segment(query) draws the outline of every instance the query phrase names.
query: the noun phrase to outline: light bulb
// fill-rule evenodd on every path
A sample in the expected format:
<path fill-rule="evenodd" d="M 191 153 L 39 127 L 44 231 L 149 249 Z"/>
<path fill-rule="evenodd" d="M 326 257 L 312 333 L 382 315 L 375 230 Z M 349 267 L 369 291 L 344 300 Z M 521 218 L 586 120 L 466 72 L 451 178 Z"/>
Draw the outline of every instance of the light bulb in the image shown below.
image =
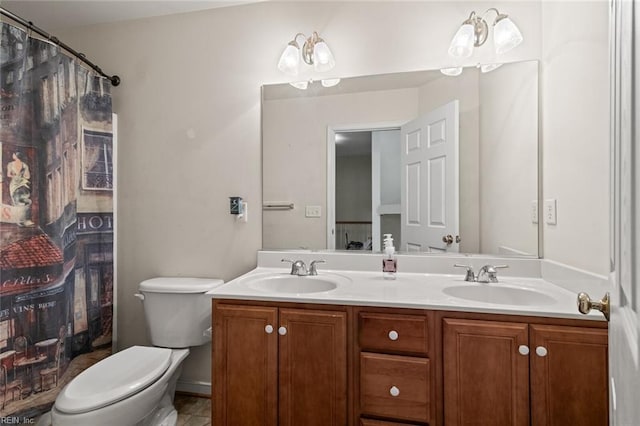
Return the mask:
<path fill-rule="evenodd" d="M 326 43 L 321 39 L 314 45 L 313 56 L 313 61 L 314 69 L 319 72 L 330 71 L 335 65 L 335 60 L 331 51 Z"/>
<path fill-rule="evenodd" d="M 278 69 L 284 73 L 289 75 L 296 76 L 298 73 L 299 64 L 300 60 L 300 55 L 299 48 L 295 42 L 296 41 L 291 41 L 287 46 L 283 52 L 278 63 Z"/>
<path fill-rule="evenodd" d="M 440 72 L 445 75 L 450 76 L 457 76 L 461 74 L 464 68 L 460 67 L 449 67 L 451 68 L 446 68 L 440 69 Z"/>
<path fill-rule="evenodd" d="M 498 16 L 494 25 L 494 40 L 495 50 L 497 54 L 503 54 L 519 45 L 523 41 L 523 37 L 517 26 L 505 15 L 501 15 L 505 17 Z"/>
<path fill-rule="evenodd" d="M 474 27 L 470 24 L 463 24 L 458 30 L 452 40 L 448 52 L 450 56 L 457 57 L 468 57 L 472 55 L 474 44 Z"/>
<path fill-rule="evenodd" d="M 322 86 L 327 88 L 330 87 L 336 86 L 341 81 L 340 78 L 337 78 L 333 79 L 325 79 L 321 80 L 321 82 Z"/>
<path fill-rule="evenodd" d="M 306 90 L 308 86 L 308 81 L 301 81 L 299 82 L 294 82 L 288 83 L 292 86 L 298 89 L 302 90 Z"/>
<path fill-rule="evenodd" d="M 484 64 L 480 65 L 480 69 L 482 73 L 485 73 L 490 72 L 498 68 L 504 64 L 501 63 L 494 63 L 490 64 Z"/>

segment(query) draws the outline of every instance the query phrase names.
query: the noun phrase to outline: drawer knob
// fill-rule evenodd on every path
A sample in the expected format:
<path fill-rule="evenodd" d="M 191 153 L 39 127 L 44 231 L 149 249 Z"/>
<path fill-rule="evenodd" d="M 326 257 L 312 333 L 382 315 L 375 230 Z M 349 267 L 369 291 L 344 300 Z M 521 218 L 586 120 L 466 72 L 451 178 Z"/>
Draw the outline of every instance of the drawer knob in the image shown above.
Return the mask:
<path fill-rule="evenodd" d="M 274 329 L 272 325 L 269 324 L 265 326 L 265 331 L 268 335 L 269 334 L 273 333 Z"/>
<path fill-rule="evenodd" d="M 545 357 L 548 353 L 547 349 L 546 348 L 542 346 L 538 346 L 537 348 L 536 346 L 536 354 L 541 357 Z"/>
<path fill-rule="evenodd" d="M 520 345 L 518 350 L 521 355 L 528 355 L 530 351 L 529 347 L 525 345 Z"/>
<path fill-rule="evenodd" d="M 391 396 L 395 397 L 399 396 L 400 392 L 400 391 L 396 386 L 392 386 L 389 392 Z"/>
<path fill-rule="evenodd" d="M 278 331 L 279 335 L 283 336 L 287 334 L 287 330 L 284 326 L 280 326 L 282 327 L 279 327 Z"/>
<path fill-rule="evenodd" d="M 391 330 L 388 334 L 389 339 L 393 341 L 396 341 L 398 339 L 399 335 L 397 331 L 393 330 Z"/>

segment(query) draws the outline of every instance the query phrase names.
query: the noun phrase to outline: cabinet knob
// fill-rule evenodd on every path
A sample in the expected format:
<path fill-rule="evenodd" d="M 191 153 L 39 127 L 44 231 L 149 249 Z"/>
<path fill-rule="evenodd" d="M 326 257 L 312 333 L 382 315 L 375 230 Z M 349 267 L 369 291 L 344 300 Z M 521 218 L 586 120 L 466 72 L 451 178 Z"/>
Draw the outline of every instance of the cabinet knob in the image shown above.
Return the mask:
<path fill-rule="evenodd" d="M 283 336 L 287 334 L 287 330 L 284 326 L 280 326 L 282 327 L 279 327 L 278 332 L 279 335 Z"/>
<path fill-rule="evenodd" d="M 265 326 L 265 331 L 268 335 L 269 334 L 273 333 L 274 329 L 272 325 L 269 324 Z"/>
<path fill-rule="evenodd" d="M 395 387 L 397 386 L 392 386 L 389 391 L 390 395 L 394 397 L 395 397 L 399 396 L 400 392 L 399 388 Z"/>
<path fill-rule="evenodd" d="M 541 346 L 537 346 L 539 347 L 536 347 L 536 354 L 541 357 L 543 357 L 547 356 L 548 352 L 548 351 L 545 347 Z"/>
<path fill-rule="evenodd" d="M 520 345 L 518 349 L 520 354 L 525 356 L 529 354 L 530 352 L 530 350 L 528 346 L 526 345 Z"/>
<path fill-rule="evenodd" d="M 389 339 L 393 341 L 397 340 L 399 336 L 398 332 L 394 330 L 391 330 L 388 334 Z"/>

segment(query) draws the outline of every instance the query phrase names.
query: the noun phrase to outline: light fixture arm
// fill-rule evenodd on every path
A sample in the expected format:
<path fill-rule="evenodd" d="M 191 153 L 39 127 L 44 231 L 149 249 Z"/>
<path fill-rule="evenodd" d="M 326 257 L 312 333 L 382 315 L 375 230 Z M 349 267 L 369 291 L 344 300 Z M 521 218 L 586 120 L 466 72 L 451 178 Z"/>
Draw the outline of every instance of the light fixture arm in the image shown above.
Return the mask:
<path fill-rule="evenodd" d="M 463 22 L 463 24 L 471 24 L 474 28 L 474 46 L 477 47 L 482 46 L 487 40 L 489 31 L 488 24 L 485 18 L 490 12 L 496 12 L 496 17 L 493 23 L 493 27 L 499 21 L 508 17 L 506 14 L 502 14 L 495 8 L 489 8 L 480 16 L 474 11 L 471 12 L 468 19 Z"/>
<path fill-rule="evenodd" d="M 301 37 L 305 40 L 302 44 L 301 54 L 302 58 L 306 64 L 310 65 L 314 64 L 313 58 L 313 54 L 314 50 L 316 44 L 323 41 L 323 39 L 319 37 L 318 33 L 314 31 L 311 36 L 307 37 L 304 33 L 297 33 L 294 37 L 288 44 L 295 47 L 299 49 L 298 38 Z"/>
<path fill-rule="evenodd" d="M 314 31 L 311 36 L 307 38 L 304 44 L 301 52 L 304 62 L 310 65 L 314 64 L 313 56 L 315 45 L 324 40 L 321 39 L 316 31 Z"/>

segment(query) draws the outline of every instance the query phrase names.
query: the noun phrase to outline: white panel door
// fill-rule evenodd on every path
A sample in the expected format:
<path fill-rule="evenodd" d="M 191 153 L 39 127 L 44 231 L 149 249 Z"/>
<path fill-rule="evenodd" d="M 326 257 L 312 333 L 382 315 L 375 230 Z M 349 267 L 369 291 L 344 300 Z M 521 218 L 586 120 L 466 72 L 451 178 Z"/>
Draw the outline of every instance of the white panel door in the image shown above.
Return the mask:
<path fill-rule="evenodd" d="M 640 407 L 638 396 L 640 389 L 640 154 L 640 80 L 638 76 L 640 71 L 640 5 L 637 1 L 615 0 L 611 2 L 614 47 L 612 51 L 612 91 L 613 187 L 614 191 L 613 206 L 613 269 L 611 276 L 613 287 L 611 298 L 612 305 L 609 338 L 610 404 L 610 424 L 622 426 L 640 424 Z"/>
<path fill-rule="evenodd" d="M 407 251 L 438 251 L 459 252 L 459 244 L 456 240 L 459 234 L 459 204 L 458 199 L 459 189 L 458 166 L 459 124 L 459 102 L 454 100 L 406 124 L 401 127 L 401 218 L 402 250 Z M 442 240 L 450 235 L 454 242 L 448 244 Z"/>

